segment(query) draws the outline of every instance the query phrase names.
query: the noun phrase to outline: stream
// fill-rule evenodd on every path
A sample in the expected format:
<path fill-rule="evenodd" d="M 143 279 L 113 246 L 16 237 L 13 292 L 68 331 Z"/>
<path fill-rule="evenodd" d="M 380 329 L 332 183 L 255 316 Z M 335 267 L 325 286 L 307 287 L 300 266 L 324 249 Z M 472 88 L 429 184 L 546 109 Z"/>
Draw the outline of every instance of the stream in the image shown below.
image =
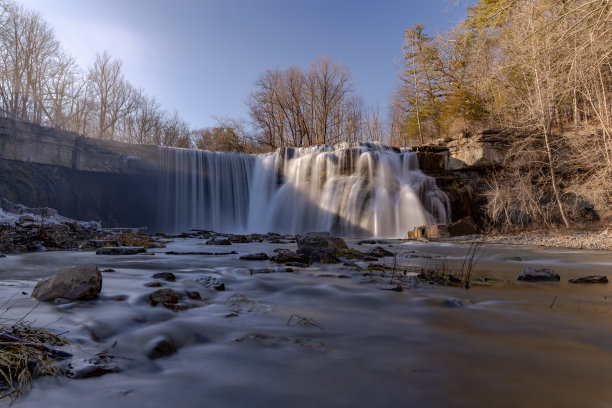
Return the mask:
<path fill-rule="evenodd" d="M 76 358 L 87 358 L 103 351 L 113 356 L 121 371 L 87 379 L 38 377 L 33 389 L 13 401 L 13 407 L 279 407 L 612 407 L 612 287 L 608 284 L 568 284 L 569 277 L 608 273 L 612 265 L 612 254 L 569 250 L 488 246 L 480 248 L 471 278 L 496 277 L 498 281 L 471 286 L 470 290 L 422 283 L 404 286 L 404 292 L 391 291 L 388 277 L 364 276 L 364 271 L 347 266 L 318 264 L 288 272 L 252 274 L 248 270 L 279 267 L 271 261 L 244 261 L 238 256 L 262 251 L 272 255 L 275 248 L 296 249 L 295 244 L 248 243 L 229 246 L 203 246 L 203 239 L 176 239 L 162 249 L 149 249 L 155 255 L 106 256 L 80 251 L 28 253 L 0 258 L 0 303 L 4 324 L 27 315 L 26 320 L 62 334 L 72 344 L 64 348 Z M 37 301 L 29 296 L 38 279 L 53 274 L 66 265 L 93 264 L 115 272 L 103 272 L 103 287 L 99 301 L 59 304 Z M 466 245 L 389 241 L 382 246 L 397 254 L 399 265 L 459 271 L 470 248 Z M 197 291 L 206 299 L 201 306 L 177 312 L 149 304 L 148 294 L 158 288 L 146 287 L 156 272 L 173 272 L 178 279 L 162 284 L 179 292 Z M 529 283 L 515 281 L 523 267 L 550 268 L 561 275 L 561 282 Z M 172 339 L 178 350 L 175 354 L 152 360 L 146 355 L 152 341 L 162 335 Z M 225 292 L 204 287 L 195 280 L 208 275 L 225 283 Z M 233 251 L 234 255 L 168 255 L 164 252 Z M 348 240 L 349 246 L 365 251 L 374 245 L 360 245 Z M 379 260 L 392 266 L 393 256 Z M 365 269 L 368 262 L 356 262 Z"/>

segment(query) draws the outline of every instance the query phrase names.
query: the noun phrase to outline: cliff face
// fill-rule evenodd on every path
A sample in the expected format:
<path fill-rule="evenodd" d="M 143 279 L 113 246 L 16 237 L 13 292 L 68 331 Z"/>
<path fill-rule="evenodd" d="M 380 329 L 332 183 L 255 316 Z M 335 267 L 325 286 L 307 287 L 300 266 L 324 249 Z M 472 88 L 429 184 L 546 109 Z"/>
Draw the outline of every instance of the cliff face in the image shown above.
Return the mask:
<path fill-rule="evenodd" d="M 0 196 L 33 207 L 47 206 L 58 210 L 62 215 L 79 220 L 99 220 L 107 227 L 147 225 L 155 229 L 156 207 L 150 203 L 157 203 L 158 198 L 157 181 L 159 149 L 154 146 L 136 145 L 85 138 L 72 133 L 9 119 L 0 118 Z"/>

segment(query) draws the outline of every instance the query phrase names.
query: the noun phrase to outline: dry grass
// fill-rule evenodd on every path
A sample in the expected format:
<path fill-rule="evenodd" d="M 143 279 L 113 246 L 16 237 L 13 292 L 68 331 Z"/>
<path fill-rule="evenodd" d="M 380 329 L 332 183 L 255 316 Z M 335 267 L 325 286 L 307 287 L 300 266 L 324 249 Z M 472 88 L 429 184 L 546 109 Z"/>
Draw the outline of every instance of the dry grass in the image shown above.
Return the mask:
<path fill-rule="evenodd" d="M 55 376 L 62 374 L 57 360 L 70 356 L 70 354 L 50 347 L 51 346 L 60 346 L 68 344 L 66 340 L 44 328 L 35 328 L 21 318 L 10 325 L 0 326 L 0 399 L 18 396 L 26 389 L 32 386 L 33 380 L 36 376 L 47 375 Z M 9 323 L 5 319 L 3 323 Z"/>

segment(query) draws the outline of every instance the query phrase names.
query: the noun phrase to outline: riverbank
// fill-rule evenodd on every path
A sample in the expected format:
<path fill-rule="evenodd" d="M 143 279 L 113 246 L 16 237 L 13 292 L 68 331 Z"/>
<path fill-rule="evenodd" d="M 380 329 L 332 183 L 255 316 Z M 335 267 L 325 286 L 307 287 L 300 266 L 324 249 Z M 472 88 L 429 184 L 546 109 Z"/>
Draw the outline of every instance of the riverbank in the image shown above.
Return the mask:
<path fill-rule="evenodd" d="M 523 231 L 512 234 L 482 234 L 453 237 L 449 237 L 429 240 L 432 242 L 438 242 L 462 244 L 467 244 L 480 243 L 488 245 L 518 246 L 522 247 L 543 248 L 559 248 L 600 251 L 612 251 L 612 232 L 608 229 L 591 229 L 587 230 L 545 230 Z"/>

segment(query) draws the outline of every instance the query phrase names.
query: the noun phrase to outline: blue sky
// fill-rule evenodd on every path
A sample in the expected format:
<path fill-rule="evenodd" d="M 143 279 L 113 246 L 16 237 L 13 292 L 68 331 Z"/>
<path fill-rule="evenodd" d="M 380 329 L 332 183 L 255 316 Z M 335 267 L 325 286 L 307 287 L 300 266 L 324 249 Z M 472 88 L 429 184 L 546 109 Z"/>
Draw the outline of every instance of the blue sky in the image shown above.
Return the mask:
<path fill-rule="evenodd" d="M 171 111 L 176 110 L 194 127 L 215 125 L 214 117 L 249 118 L 245 102 L 259 74 L 274 68 L 285 69 L 294 65 L 306 68 L 313 59 L 325 55 L 349 67 L 354 76 L 354 88 L 369 105 L 378 105 L 385 114 L 389 95 L 397 84 L 402 52 L 403 34 L 407 27 L 423 21 L 429 34 L 443 31 L 455 24 L 464 16 L 466 6 L 474 4 L 474 0 L 175 0 L 22 0 L 25 6 L 39 12 L 52 26 L 65 49 L 84 67 L 92 65 L 96 54 L 107 50 L 110 55 L 123 61 L 125 76 L 132 84 L 158 99 L 164 109 Z"/>

